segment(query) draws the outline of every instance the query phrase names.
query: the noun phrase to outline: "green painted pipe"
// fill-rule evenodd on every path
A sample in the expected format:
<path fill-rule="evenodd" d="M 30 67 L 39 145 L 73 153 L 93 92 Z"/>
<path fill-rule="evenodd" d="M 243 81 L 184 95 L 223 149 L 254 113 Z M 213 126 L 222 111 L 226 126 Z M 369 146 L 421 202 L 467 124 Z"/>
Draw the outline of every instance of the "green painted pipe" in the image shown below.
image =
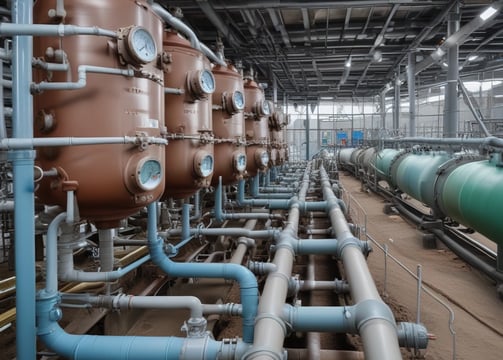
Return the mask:
<path fill-rule="evenodd" d="M 496 160 L 472 162 L 462 165 L 453 170 L 448 176 L 443 187 L 440 192 L 441 197 L 438 205 L 442 211 L 453 219 L 464 225 L 472 228 L 486 236 L 503 247 L 503 189 L 502 185 L 503 175 L 503 169 L 500 162 L 498 165 Z"/>
<path fill-rule="evenodd" d="M 440 165 L 441 165 L 451 158 L 448 153 L 442 152 L 420 152 L 413 153 L 403 157 L 396 165 L 392 163 L 391 175 L 392 181 L 404 192 L 416 199 L 426 204 L 431 207 L 435 207 L 435 184 L 437 177 L 436 173 Z"/>
<path fill-rule="evenodd" d="M 398 153 L 400 151 L 393 149 L 384 149 L 376 153 L 374 161 L 374 166 L 377 172 L 380 179 L 385 180 L 391 185 L 390 169 L 392 161 Z"/>

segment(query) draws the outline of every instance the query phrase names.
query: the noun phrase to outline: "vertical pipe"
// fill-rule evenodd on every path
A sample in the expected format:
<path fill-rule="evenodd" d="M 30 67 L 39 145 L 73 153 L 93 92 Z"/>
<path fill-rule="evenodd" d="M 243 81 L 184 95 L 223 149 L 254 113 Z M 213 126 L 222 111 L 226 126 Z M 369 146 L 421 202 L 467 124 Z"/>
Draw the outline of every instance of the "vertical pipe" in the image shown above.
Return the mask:
<path fill-rule="evenodd" d="M 408 59 L 407 74 L 408 82 L 409 104 L 409 136 L 414 137 L 416 136 L 416 107 L 415 84 L 415 70 L 416 56 L 414 51 L 410 51 L 408 55 Z"/>
<path fill-rule="evenodd" d="M 14 212 L 15 242 L 16 298 L 16 316 L 17 360 L 34 360 L 36 356 L 35 292 L 35 254 L 34 235 L 35 231 L 34 218 L 34 162 L 35 152 L 31 150 L 20 150 L 11 152 L 10 159 L 12 161 L 14 178 L 13 182 L 15 207 Z M 33 138 L 33 101 L 30 91 L 30 85 L 32 81 L 32 70 L 33 38 L 29 36 L 14 36 L 12 64 L 13 80 L 12 94 L 13 98 L 13 138 Z M 19 0 L 12 2 L 12 19 L 15 24 L 31 24 L 33 20 L 33 0 Z"/>
<path fill-rule="evenodd" d="M 354 139 L 354 97 L 352 97 L 351 100 L 351 146 L 355 146 Z"/>
<path fill-rule="evenodd" d="M 190 238 L 190 211 L 191 205 L 186 203 L 182 205 L 182 227 L 181 240 L 184 241 Z"/>
<path fill-rule="evenodd" d="M 459 53 L 459 45 L 457 44 L 448 48 L 447 57 L 448 68 L 447 75 L 447 81 L 445 99 L 445 107 L 443 125 L 443 137 L 450 138 L 457 137 L 458 120 L 459 116 L 458 107 L 458 89 L 459 65 L 458 61 Z M 459 30 L 460 25 L 459 18 L 459 4 L 456 4 L 449 13 L 448 28 L 448 38 Z"/>
<path fill-rule="evenodd" d="M 7 133 L 5 120 L 4 103 L 3 85 L 0 83 L 0 140 L 5 138 L 7 137 Z M 0 59 L 0 82 L 4 82 L 3 81 L 3 60 Z"/>
<path fill-rule="evenodd" d="M 400 87 L 401 83 L 399 75 L 400 71 L 400 67 L 399 66 L 398 71 L 398 72 L 395 79 L 394 96 L 394 102 L 393 123 L 393 131 L 394 131 L 397 136 L 398 134 L 400 118 Z"/>
<path fill-rule="evenodd" d="M 306 138 L 306 160 L 309 160 L 310 158 L 310 128 L 309 103 L 307 97 L 306 99 L 306 122 L 305 126 Z"/>
<path fill-rule="evenodd" d="M 386 127 L 386 114 L 385 101 L 385 97 L 387 90 L 387 88 L 380 93 L 380 103 L 381 121 L 381 129 L 385 129 Z"/>
<path fill-rule="evenodd" d="M 108 272 L 113 270 L 114 262 L 114 250 L 113 241 L 115 229 L 99 229 L 98 232 L 100 248 L 100 255 L 99 253 L 100 261 L 100 268 L 101 272 Z"/>

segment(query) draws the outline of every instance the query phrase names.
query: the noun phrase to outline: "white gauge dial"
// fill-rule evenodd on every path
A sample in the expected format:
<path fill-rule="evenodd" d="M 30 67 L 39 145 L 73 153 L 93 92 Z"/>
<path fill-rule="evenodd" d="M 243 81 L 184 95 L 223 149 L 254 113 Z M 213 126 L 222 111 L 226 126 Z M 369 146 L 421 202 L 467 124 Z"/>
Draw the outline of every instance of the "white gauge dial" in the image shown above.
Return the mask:
<path fill-rule="evenodd" d="M 215 79 L 211 71 L 207 70 L 203 70 L 200 74 L 200 80 L 201 88 L 204 93 L 209 94 L 213 93 L 215 89 Z"/>
<path fill-rule="evenodd" d="M 245 102 L 244 95 L 241 91 L 235 91 L 232 96 L 232 100 L 234 107 L 236 110 L 237 111 L 243 110 L 245 106 Z"/>
<path fill-rule="evenodd" d="M 161 182 L 162 178 L 162 168 L 160 162 L 152 159 L 148 159 L 141 162 L 139 164 L 137 172 L 137 182 L 141 189 L 149 191 L 152 190 L 158 186 Z"/>
<path fill-rule="evenodd" d="M 127 39 L 128 51 L 135 61 L 141 64 L 146 64 L 156 59 L 157 53 L 157 47 L 154 39 L 151 33 L 147 29 L 138 26 L 131 29 L 128 34 Z"/>

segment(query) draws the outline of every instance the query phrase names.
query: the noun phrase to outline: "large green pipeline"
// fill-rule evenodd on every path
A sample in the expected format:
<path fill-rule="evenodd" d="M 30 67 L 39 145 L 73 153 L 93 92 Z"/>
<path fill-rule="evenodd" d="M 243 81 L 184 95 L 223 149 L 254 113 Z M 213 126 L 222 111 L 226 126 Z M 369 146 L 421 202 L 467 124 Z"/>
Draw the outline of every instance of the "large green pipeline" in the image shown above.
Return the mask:
<path fill-rule="evenodd" d="M 491 160 L 471 162 L 460 166 L 453 170 L 448 176 L 440 192 L 440 196 L 438 205 L 443 212 L 455 220 L 464 225 L 473 228 L 501 246 L 503 246 L 503 220 L 502 216 L 503 212 L 503 169 L 499 163 L 495 160 Z"/>
<path fill-rule="evenodd" d="M 439 216 L 448 217 L 479 232 L 503 247 L 503 220 L 501 216 L 503 209 L 503 168 L 499 157 L 490 160 L 470 162 L 459 164 L 455 161 L 445 164 L 452 158 L 447 152 L 419 152 L 403 153 L 393 149 L 384 149 L 377 153 L 374 161 L 374 165 L 380 178 L 386 180 L 390 185 L 397 188 L 434 209 L 440 212 Z"/>
<path fill-rule="evenodd" d="M 396 161 L 396 165 L 392 163 L 391 172 L 391 179 L 396 186 L 404 192 L 416 199 L 432 207 L 435 205 L 435 187 L 437 168 L 451 158 L 448 153 L 442 152 L 419 152 L 417 153 L 412 153 L 402 157 Z"/>

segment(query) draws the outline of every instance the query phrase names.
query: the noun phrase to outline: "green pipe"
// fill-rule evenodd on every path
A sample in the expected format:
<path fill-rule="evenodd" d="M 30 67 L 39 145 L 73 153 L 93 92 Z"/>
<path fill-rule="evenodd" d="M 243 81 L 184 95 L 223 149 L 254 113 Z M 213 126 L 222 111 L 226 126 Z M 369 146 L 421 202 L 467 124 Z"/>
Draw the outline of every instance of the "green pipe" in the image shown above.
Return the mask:
<path fill-rule="evenodd" d="M 383 149 L 376 154 L 374 161 L 374 165 L 380 179 L 385 180 L 391 185 L 391 175 L 390 170 L 392 162 L 395 157 L 399 151 L 394 149 Z"/>
<path fill-rule="evenodd" d="M 426 204 L 432 208 L 435 204 L 435 183 L 437 178 L 436 174 L 439 166 L 451 158 L 446 152 L 435 152 L 427 153 L 421 152 L 410 154 L 402 159 L 396 166 L 392 165 L 391 174 L 392 172 L 392 178 L 398 187 L 404 192 L 416 199 Z"/>
<path fill-rule="evenodd" d="M 453 219 L 464 225 L 472 228 L 486 236 L 500 246 L 503 246 L 503 222 L 501 216 L 503 212 L 503 189 L 502 185 L 503 177 L 503 169 L 498 161 L 492 159 L 488 161 L 480 161 L 467 163 L 456 168 L 448 175 L 444 185 L 440 191 L 439 207 L 446 214 Z"/>

